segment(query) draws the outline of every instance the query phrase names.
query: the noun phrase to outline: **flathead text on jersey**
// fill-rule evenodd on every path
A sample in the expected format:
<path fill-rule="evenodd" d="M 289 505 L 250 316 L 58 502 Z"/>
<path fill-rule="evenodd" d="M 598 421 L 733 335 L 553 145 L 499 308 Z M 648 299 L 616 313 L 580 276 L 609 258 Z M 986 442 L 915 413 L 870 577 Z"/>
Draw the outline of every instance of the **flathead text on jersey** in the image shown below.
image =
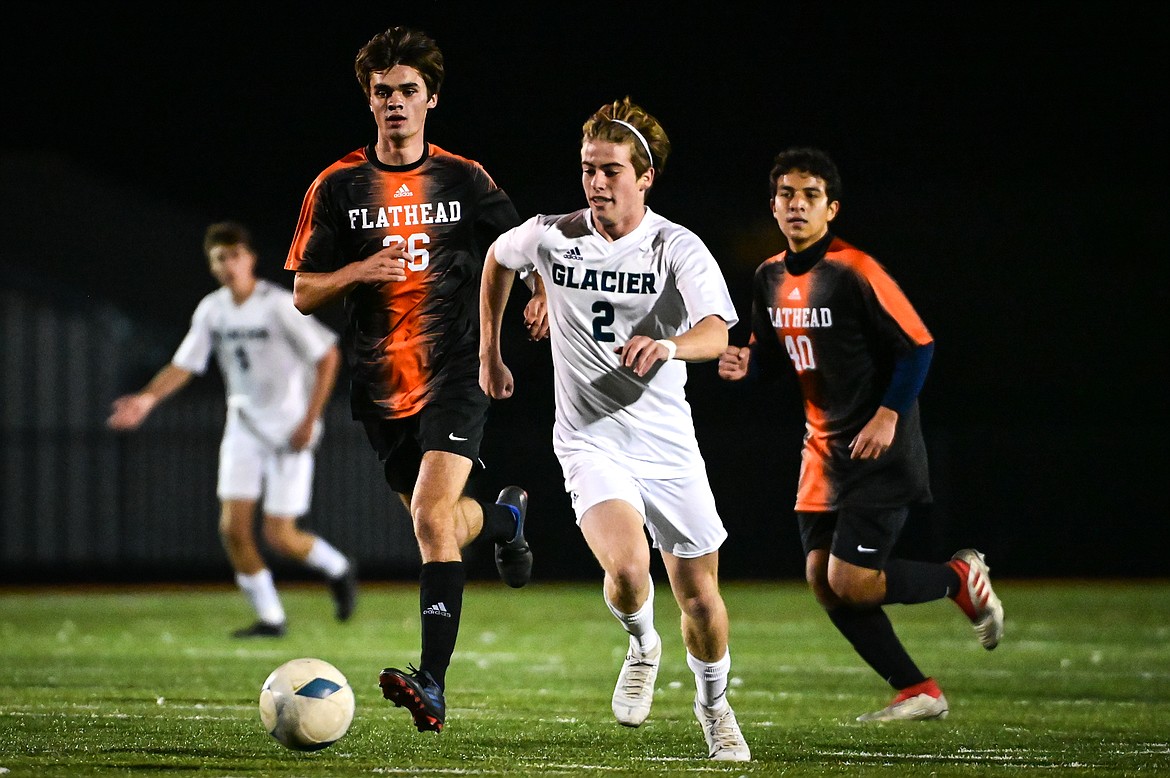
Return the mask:
<path fill-rule="evenodd" d="M 355 208 L 348 211 L 350 225 L 352 229 L 371 229 L 417 225 L 440 224 L 460 221 L 462 210 L 460 200 L 446 202 L 406 204 L 380 207 L 376 209 L 364 208 Z"/>

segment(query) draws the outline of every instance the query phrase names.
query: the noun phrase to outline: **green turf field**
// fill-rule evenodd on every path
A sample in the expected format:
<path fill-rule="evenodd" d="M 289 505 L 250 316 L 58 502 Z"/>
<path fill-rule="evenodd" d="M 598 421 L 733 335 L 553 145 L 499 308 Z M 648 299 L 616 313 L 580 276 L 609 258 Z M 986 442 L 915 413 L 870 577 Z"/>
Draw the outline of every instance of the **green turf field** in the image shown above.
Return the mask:
<path fill-rule="evenodd" d="M 755 761 L 734 766 L 711 763 L 692 713 L 693 682 L 677 632 L 678 611 L 660 584 L 656 610 L 665 645 L 654 710 L 643 728 L 626 730 L 612 720 L 608 701 L 625 646 L 624 636 L 605 608 L 597 584 L 533 584 L 522 590 L 475 582 L 466 593 L 461 638 L 448 679 L 448 723 L 441 736 L 414 732 L 407 713 L 382 700 L 375 678 L 382 666 L 418 661 L 417 591 L 413 585 L 366 585 L 353 621 L 336 625 L 323 586 L 285 587 L 291 634 L 279 640 L 233 642 L 226 632 L 251 620 L 240 595 L 229 589 L 0 590 L 0 776 L 178 775 L 221 776 L 377 776 L 958 775 L 1170 775 L 1170 583 L 997 582 L 1007 613 L 1006 637 L 995 652 L 983 651 L 960 612 L 947 601 L 889 611 L 923 670 L 939 679 L 951 703 L 950 717 L 940 722 L 858 724 L 853 717 L 886 704 L 891 692 L 845 645 L 798 582 L 724 585 L 732 620 L 733 702 Z M 346 738 L 315 755 L 286 751 L 262 730 L 257 711 L 258 689 L 272 668 L 298 655 L 325 658 L 346 673 L 358 698 L 354 722 Z"/>

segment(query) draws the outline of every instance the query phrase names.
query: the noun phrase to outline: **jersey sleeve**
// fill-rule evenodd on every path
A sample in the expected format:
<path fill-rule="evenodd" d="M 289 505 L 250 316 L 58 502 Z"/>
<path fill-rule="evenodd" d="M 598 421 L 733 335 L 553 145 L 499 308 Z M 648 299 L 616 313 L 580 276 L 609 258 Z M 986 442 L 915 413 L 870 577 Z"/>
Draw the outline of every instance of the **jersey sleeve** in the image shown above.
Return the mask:
<path fill-rule="evenodd" d="M 331 272 L 345 264 L 341 250 L 336 219 L 332 211 L 328 178 L 323 175 L 313 182 L 303 201 L 292 243 L 285 264 L 285 269 L 300 272 Z"/>
<path fill-rule="evenodd" d="M 904 354 L 913 349 L 933 342 L 933 337 L 902 290 L 882 265 L 870 257 L 866 257 L 855 266 L 863 300 L 878 328 L 882 338 L 893 345 L 896 354 Z"/>
<path fill-rule="evenodd" d="M 484 247 L 489 246 L 502 233 L 517 226 L 521 221 L 516 208 L 504 190 L 498 187 L 494 181 L 481 166 L 475 165 L 475 171 L 477 190 L 481 192 L 478 204 L 478 217 L 475 224 L 476 240 Z"/>
<path fill-rule="evenodd" d="M 751 373 L 767 380 L 773 379 L 779 375 L 789 359 L 787 353 L 782 349 L 769 313 L 769 302 L 772 296 L 772 290 L 767 269 L 770 264 L 766 262 L 759 267 L 755 273 L 752 290 L 751 333 L 749 343 L 751 350 Z"/>
<path fill-rule="evenodd" d="M 677 287 L 683 298 L 691 326 L 712 314 L 723 319 L 729 328 L 735 325 L 739 319 L 729 294 L 723 274 L 714 257 L 704 243 L 694 233 L 684 232 L 677 237 L 675 245 L 671 247 L 672 267 Z"/>
<path fill-rule="evenodd" d="M 535 216 L 502 234 L 495 240 L 495 257 L 497 262 L 504 267 L 523 272 L 533 270 L 541 236 L 543 232 L 539 216 Z"/>
<path fill-rule="evenodd" d="M 210 300 L 206 297 L 197 307 L 192 317 L 190 328 L 170 361 L 176 366 L 197 375 L 201 375 L 206 371 L 213 346 L 209 318 Z"/>

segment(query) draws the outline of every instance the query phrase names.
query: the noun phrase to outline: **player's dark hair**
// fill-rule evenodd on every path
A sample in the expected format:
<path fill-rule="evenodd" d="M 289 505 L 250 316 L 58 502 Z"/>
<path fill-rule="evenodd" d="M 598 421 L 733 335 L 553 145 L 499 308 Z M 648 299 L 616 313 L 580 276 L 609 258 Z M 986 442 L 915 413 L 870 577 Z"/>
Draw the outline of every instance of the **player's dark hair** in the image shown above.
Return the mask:
<path fill-rule="evenodd" d="M 661 175 L 671 148 L 670 141 L 658 120 L 627 97 L 603 106 L 590 116 L 582 128 L 583 141 L 593 139 L 629 145 L 631 152 L 631 159 L 636 175 L 641 176 L 651 167 L 655 168 L 657 174 Z M 652 156 L 648 157 L 642 142 L 631 130 L 618 121 L 627 123 L 635 127 L 650 148 Z"/>
<path fill-rule="evenodd" d="M 842 184 L 840 175 L 836 165 L 826 152 L 816 148 L 800 147 L 787 149 L 776 156 L 770 175 L 770 194 L 772 198 L 776 197 L 778 180 L 787 173 L 794 171 L 806 173 L 820 178 L 824 181 L 827 201 L 832 202 L 840 199 L 842 191 Z"/>
<path fill-rule="evenodd" d="M 218 246 L 245 245 L 251 248 L 251 236 L 249 230 L 240 223 L 229 221 L 225 221 L 211 224 L 206 230 L 203 242 L 203 249 L 205 254 L 210 255 L 211 250 Z"/>
<path fill-rule="evenodd" d="M 372 73 L 386 71 L 398 65 L 410 67 L 418 71 L 423 78 L 427 91 L 428 98 L 439 93 L 443 82 L 445 73 L 443 56 L 435 41 L 423 32 L 399 26 L 390 28 L 375 36 L 360 49 L 355 60 L 355 74 L 365 95 L 369 96 Z"/>

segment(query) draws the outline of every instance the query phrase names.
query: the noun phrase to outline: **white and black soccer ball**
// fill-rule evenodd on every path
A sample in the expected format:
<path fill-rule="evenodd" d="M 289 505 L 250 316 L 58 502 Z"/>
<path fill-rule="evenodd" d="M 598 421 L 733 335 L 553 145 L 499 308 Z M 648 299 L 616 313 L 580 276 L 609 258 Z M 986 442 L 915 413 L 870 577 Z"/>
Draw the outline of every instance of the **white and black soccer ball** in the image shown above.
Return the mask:
<path fill-rule="evenodd" d="M 316 658 L 299 658 L 288 661 L 274 670 L 262 685 L 259 702 L 260 719 L 265 729 L 282 745 L 297 751 L 316 751 L 327 747 L 345 735 L 352 721 L 355 708 L 354 694 L 345 676 L 330 663 Z"/>

